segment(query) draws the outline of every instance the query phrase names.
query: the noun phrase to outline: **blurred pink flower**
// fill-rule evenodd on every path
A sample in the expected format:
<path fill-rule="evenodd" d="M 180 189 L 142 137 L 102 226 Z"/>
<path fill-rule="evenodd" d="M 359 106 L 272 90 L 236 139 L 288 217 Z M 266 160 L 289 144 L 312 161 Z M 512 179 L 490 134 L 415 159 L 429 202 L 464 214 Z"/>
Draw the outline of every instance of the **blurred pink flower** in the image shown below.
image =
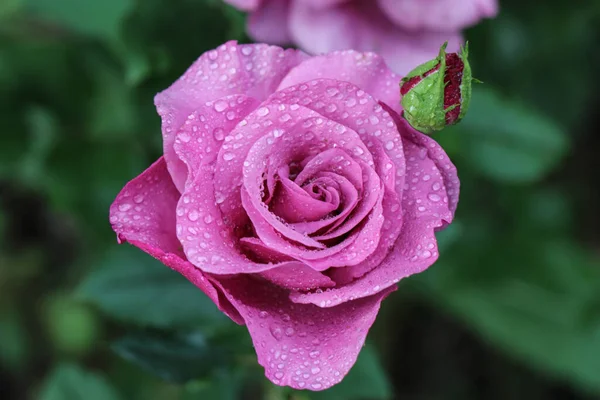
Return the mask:
<path fill-rule="evenodd" d="M 460 30 L 475 24 L 482 18 L 494 17 L 498 10 L 497 0 L 224 0 L 239 9 L 250 12 L 248 23 L 248 33 L 256 41 L 281 45 L 293 43 L 311 54 L 322 54 L 333 50 L 354 49 L 360 51 L 373 51 L 383 56 L 390 67 L 396 72 L 403 75 L 416 66 L 436 56 L 440 46 L 445 40 L 449 42 L 448 51 L 457 51 L 462 40 Z"/>
<path fill-rule="evenodd" d="M 120 241 L 133 244 L 179 272 L 206 293 L 229 318 L 248 327 L 260 363 L 271 381 L 299 389 L 323 390 L 341 381 L 354 363 L 382 302 L 399 280 L 429 267 L 439 256 L 434 233 L 451 222 L 458 202 L 459 183 L 455 168 L 441 147 L 431 138 L 413 129 L 400 117 L 399 78 L 376 54 L 345 51 L 310 57 L 300 51 L 265 45 L 240 45 L 231 41 L 202 55 L 175 83 L 154 98 L 162 123 L 164 155 L 120 192 L 110 210 L 110 221 Z"/>

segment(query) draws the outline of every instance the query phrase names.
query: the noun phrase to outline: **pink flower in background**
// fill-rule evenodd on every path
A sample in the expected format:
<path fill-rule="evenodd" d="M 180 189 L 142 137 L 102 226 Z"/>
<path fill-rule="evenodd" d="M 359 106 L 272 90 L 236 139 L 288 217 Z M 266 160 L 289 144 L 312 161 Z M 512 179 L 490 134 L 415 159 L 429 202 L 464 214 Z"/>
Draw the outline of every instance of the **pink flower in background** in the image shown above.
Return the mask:
<path fill-rule="evenodd" d="M 300 52 L 262 44 L 245 45 L 229 42 L 202 55 L 178 81 L 154 98 L 162 122 L 164 156 L 126 185 L 110 208 L 110 221 L 120 241 L 132 243 L 180 273 L 206 293 L 234 322 L 247 325 L 260 363 L 272 382 L 300 389 L 323 390 L 341 381 L 354 363 L 383 300 L 402 278 L 425 270 L 439 257 L 434 232 L 451 222 L 458 202 L 459 183 L 454 166 L 440 146 L 432 139 L 416 131 L 400 118 L 399 77 L 388 69 L 379 55 L 347 51 L 312 57 Z"/>
<path fill-rule="evenodd" d="M 250 13 L 248 21 L 248 31 L 253 40 L 281 45 L 293 43 L 311 54 L 319 54 L 334 50 L 353 49 L 361 51 L 374 51 L 381 55 L 395 72 L 403 75 L 416 66 L 434 57 L 443 42 L 449 41 L 448 51 L 456 52 L 462 39 L 460 33 L 461 29 L 475 24 L 481 19 L 495 16 L 497 12 L 497 0 L 224 0 L 232 5 Z"/>

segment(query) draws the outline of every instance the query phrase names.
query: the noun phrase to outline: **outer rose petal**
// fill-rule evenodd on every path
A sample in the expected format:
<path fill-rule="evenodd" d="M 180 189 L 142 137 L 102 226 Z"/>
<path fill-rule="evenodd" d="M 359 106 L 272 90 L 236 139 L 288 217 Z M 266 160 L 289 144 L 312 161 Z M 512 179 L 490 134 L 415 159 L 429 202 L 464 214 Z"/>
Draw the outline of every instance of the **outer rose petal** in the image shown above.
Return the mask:
<path fill-rule="evenodd" d="M 126 241 L 134 245 L 162 262 L 170 268 L 182 274 L 204 292 L 220 309 L 237 323 L 242 323 L 241 317 L 228 301 L 220 298 L 220 294 L 213 284 L 213 278 L 203 273 L 186 260 L 175 234 L 175 208 L 180 195 L 167 172 L 165 160 L 161 158 L 140 175 L 128 183 L 119 194 L 110 209 L 110 219 L 113 229 L 117 234 L 120 242 Z"/>
<path fill-rule="evenodd" d="M 388 67 L 383 58 L 374 53 L 363 53 L 350 50 L 348 51 L 338 51 L 308 59 L 292 70 L 282 81 L 278 90 L 308 82 L 315 79 L 332 79 L 351 83 L 364 91 L 377 100 L 387 104 L 400 114 L 402 110 L 400 104 L 400 92 L 398 88 L 401 78 Z"/>
<path fill-rule="evenodd" d="M 262 5 L 248 16 L 247 28 L 249 36 L 257 42 L 265 42 L 275 44 L 284 45 L 292 42 L 284 22 L 287 20 L 289 11 L 289 0 L 263 0 Z"/>
<path fill-rule="evenodd" d="M 168 169 L 179 192 L 183 191 L 187 170 L 183 162 L 179 160 L 173 148 L 175 136 L 187 117 L 199 107 L 207 102 L 229 95 L 240 94 L 262 101 L 274 91 L 288 71 L 307 57 L 304 53 L 294 50 L 284 50 L 278 47 L 261 44 L 251 45 L 239 45 L 233 40 L 222 45 L 217 49 L 206 52 L 174 83 L 167 89 L 155 96 L 155 104 L 162 119 L 162 126 L 164 154 Z"/>
<path fill-rule="evenodd" d="M 434 232 L 452 221 L 458 200 L 459 183 L 455 167 L 441 147 L 432 139 L 410 127 L 408 123 L 390 110 L 392 116 L 395 120 L 403 137 L 407 161 L 407 173 L 405 190 L 402 200 L 403 224 L 401 232 L 393 250 L 380 265 L 359 279 L 347 285 L 333 288 L 321 293 L 307 293 L 293 292 L 290 296 L 291 300 L 298 303 L 310 303 L 325 307 L 334 306 L 355 299 L 371 295 L 387 288 L 396 283 L 401 279 L 424 270 L 434 263 L 438 257 L 437 246 Z"/>
<path fill-rule="evenodd" d="M 448 33 L 423 32 L 411 33 L 393 24 L 375 4 L 371 1 L 355 1 L 324 9 L 314 9 L 301 2 L 294 2 L 290 12 L 289 28 L 292 37 L 299 47 L 313 54 L 325 53 L 334 50 L 354 49 L 360 51 L 372 51 L 381 55 L 395 72 L 404 75 L 418 65 L 436 56 L 442 43 L 449 40 L 448 51 L 456 51 L 460 42 L 460 36 L 453 31 Z M 381 97 L 381 99 L 391 106 L 397 104 Z M 397 90 L 397 82 L 392 89 Z"/>
<path fill-rule="evenodd" d="M 341 3 L 352 1 L 353 0 L 297 0 L 295 1 L 300 1 L 307 5 L 308 6 L 319 9 L 330 7 Z"/>
<path fill-rule="evenodd" d="M 230 279 L 224 278 L 219 281 L 227 297 L 238 310 L 244 319 L 252 338 L 259 362 L 265 369 L 266 376 L 276 384 L 290 386 L 296 389 L 324 390 L 340 382 L 353 365 L 364 343 L 366 335 L 376 316 L 382 300 L 396 288 L 389 288 L 372 296 L 325 309 L 310 305 L 293 304 L 287 297 L 287 292 L 265 282 L 254 280 L 249 277 L 238 276 Z"/>
<path fill-rule="evenodd" d="M 189 115 L 177 133 L 173 148 L 181 161 L 187 166 L 187 183 L 193 182 L 196 172 L 204 165 L 214 164 L 225 137 L 237 124 L 241 119 L 258 106 L 259 102 L 252 98 L 242 95 L 231 95 L 199 106 L 197 110 Z"/>
<path fill-rule="evenodd" d="M 430 0 L 426 2 L 419 0 L 378 0 L 380 6 L 390 19 L 391 19 L 401 27 L 412 30 L 451 31 L 459 30 L 465 27 L 476 24 L 480 19 L 488 17 L 494 17 L 497 13 L 498 9 L 497 0 Z"/>
<path fill-rule="evenodd" d="M 257 8 L 265 0 L 223 0 L 227 3 L 239 9 L 246 11 L 251 11 Z"/>

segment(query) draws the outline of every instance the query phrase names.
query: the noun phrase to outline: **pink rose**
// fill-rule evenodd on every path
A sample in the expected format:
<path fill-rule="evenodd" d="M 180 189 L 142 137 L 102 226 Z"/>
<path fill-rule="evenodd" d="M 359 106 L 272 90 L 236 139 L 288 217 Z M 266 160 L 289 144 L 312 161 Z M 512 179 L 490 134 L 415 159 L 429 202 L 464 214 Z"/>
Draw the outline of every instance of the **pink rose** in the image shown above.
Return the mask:
<path fill-rule="evenodd" d="M 154 98 L 161 118 L 165 155 L 123 188 L 110 210 L 110 221 L 120 240 L 133 244 L 185 276 L 208 295 L 226 315 L 239 324 L 246 324 L 267 377 L 276 384 L 322 391 L 340 381 L 354 363 L 381 303 L 400 279 L 428 268 L 438 257 L 434 232 L 451 222 L 458 200 L 459 183 L 454 166 L 436 141 L 414 130 L 399 115 L 399 77 L 389 70 L 379 55 L 347 51 L 309 58 L 303 52 L 262 45 L 240 45 L 230 42 L 202 55 L 178 81 Z"/>
<path fill-rule="evenodd" d="M 435 57 L 442 42 L 449 41 L 448 51 L 457 52 L 461 40 L 460 30 L 476 23 L 482 18 L 496 16 L 498 9 L 497 0 L 224 0 L 232 5 L 251 13 L 248 22 L 248 32 L 253 39 L 262 42 L 277 44 L 295 43 L 302 49 L 312 54 L 325 53 L 334 50 L 353 49 L 363 51 L 373 51 L 383 56 L 388 64 L 398 73 L 405 74 L 417 65 Z"/>

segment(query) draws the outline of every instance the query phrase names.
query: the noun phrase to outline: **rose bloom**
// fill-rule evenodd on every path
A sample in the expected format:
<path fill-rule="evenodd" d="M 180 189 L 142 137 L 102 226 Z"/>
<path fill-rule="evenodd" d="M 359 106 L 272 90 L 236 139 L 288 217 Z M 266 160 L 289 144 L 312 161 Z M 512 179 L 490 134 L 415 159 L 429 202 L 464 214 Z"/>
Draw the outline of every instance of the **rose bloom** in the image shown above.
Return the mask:
<path fill-rule="evenodd" d="M 439 257 L 434 232 L 451 222 L 458 202 L 459 184 L 455 168 L 441 147 L 431 138 L 413 129 L 400 116 L 399 77 L 387 68 L 382 58 L 372 53 L 345 51 L 310 57 L 301 52 L 261 44 L 245 45 L 229 42 L 202 55 L 173 85 L 156 96 L 155 103 L 162 120 L 164 155 L 123 189 L 110 209 L 110 221 L 120 241 L 133 244 L 185 276 L 211 298 L 218 307 L 234 321 L 247 326 L 266 376 L 276 384 L 319 391 L 338 383 L 352 367 L 383 300 L 402 278 L 425 270 Z"/>
<path fill-rule="evenodd" d="M 335 50 L 351 49 L 376 52 L 385 58 L 386 62 L 398 73 L 405 74 L 417 65 L 435 57 L 442 42 L 449 41 L 448 51 L 457 51 L 462 39 L 460 33 L 461 29 L 476 24 L 480 19 L 495 16 L 498 10 L 497 0 L 224 0 L 239 9 L 250 12 L 247 29 L 250 36 L 256 41 L 281 45 L 291 43 L 312 54 L 320 54 Z"/>

